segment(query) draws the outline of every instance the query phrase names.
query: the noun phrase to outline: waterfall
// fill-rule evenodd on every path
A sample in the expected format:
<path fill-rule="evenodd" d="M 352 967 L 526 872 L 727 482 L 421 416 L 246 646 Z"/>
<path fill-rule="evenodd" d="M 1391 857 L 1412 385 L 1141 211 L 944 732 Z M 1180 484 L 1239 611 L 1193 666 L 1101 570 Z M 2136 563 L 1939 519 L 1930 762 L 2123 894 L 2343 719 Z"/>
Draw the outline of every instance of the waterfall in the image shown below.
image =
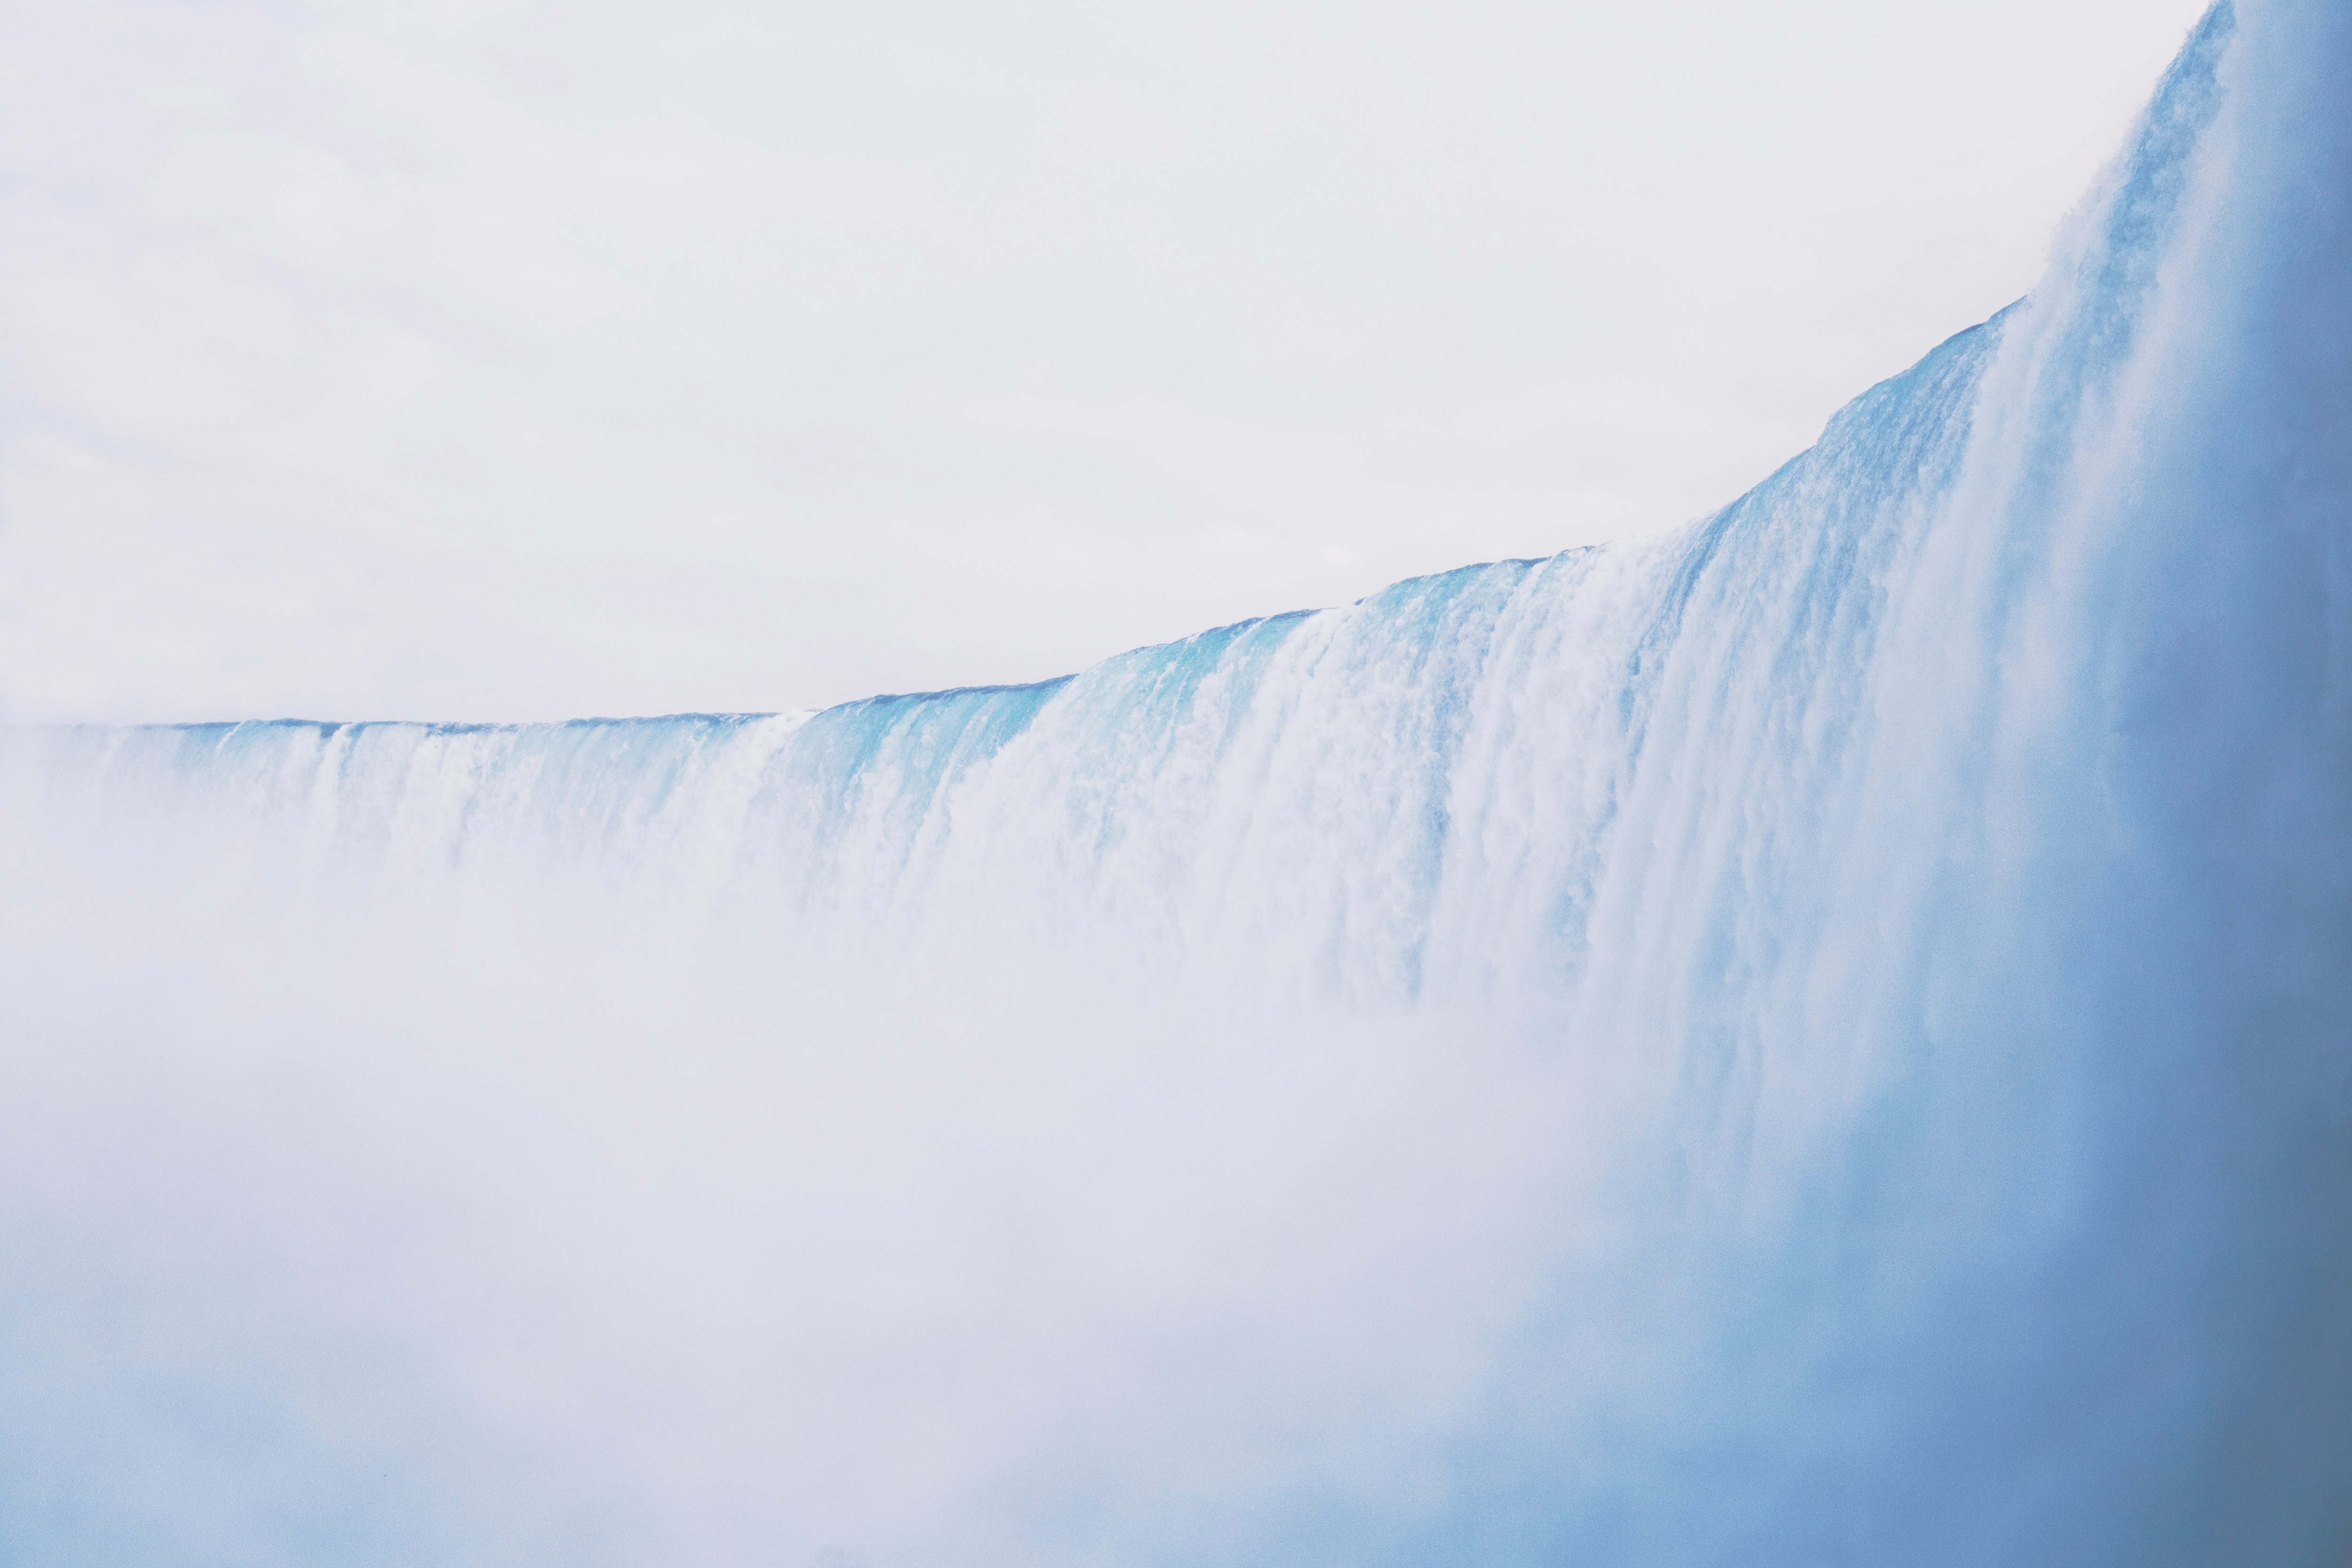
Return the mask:
<path fill-rule="evenodd" d="M 1853 401 L 1811 447 L 1727 508 L 1669 535 L 1405 581 L 1357 604 L 1227 626 L 1038 685 L 878 697 L 816 712 L 496 725 L 284 721 L 19 731 L 8 740 L 0 966 L 10 1085 L 0 1139 L 0 1554 L 26 1561 L 952 1563 L 2335 1564 L 2352 1552 L 2352 11 L 2335 0 L 2221 0 L 2195 31 L 2029 297 Z"/>

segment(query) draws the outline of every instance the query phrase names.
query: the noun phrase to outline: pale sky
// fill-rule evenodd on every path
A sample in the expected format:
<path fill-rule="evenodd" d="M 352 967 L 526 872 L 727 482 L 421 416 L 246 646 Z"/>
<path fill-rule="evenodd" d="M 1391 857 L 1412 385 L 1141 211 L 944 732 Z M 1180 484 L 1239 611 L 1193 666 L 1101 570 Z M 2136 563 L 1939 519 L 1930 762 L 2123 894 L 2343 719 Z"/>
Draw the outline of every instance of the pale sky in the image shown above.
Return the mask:
<path fill-rule="evenodd" d="M 881 691 L 1039 679 L 1225 620 L 1357 597 L 1401 576 L 1657 529 L 1718 506 L 1808 443 L 1837 405 L 2030 288 L 2054 226 L 2114 148 L 2204 0 L 1654 0 L 1649 4 L 869 4 L 171 0 L 0 0 L 0 716 L 13 719 L 503 718 L 810 706 Z"/>

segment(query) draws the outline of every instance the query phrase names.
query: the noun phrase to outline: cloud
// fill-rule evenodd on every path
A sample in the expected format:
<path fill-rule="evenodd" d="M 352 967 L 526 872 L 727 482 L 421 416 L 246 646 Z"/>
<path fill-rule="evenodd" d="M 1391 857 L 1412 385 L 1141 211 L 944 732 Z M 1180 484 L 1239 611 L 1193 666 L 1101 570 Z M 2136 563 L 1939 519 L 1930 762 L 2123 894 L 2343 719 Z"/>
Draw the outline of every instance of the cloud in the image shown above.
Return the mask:
<path fill-rule="evenodd" d="M 1838 400 L 2023 289 L 2047 232 L 2195 9 L 2087 3 L 1892 16 L 1843 0 L 1763 13 L 1706 3 L 1618 16 L 1507 5 L 1462 16 L 1301 3 L 1108 16 L 1064 5 L 816 9 L 727 4 L 317 7 L 111 0 L 27 19 L 13 32 L 0 140 L 8 197 L 0 364 L 0 690 L 19 715 L 172 719 L 278 712 L 487 717 L 798 705 L 882 690 L 1052 675 L 1134 644 L 1300 603 L 1343 602 L 1398 576 L 1663 526 L 1721 502 L 1803 444 Z M 1281 574 L 1235 574 L 1191 542 L 1231 531 L 1284 542 Z"/>

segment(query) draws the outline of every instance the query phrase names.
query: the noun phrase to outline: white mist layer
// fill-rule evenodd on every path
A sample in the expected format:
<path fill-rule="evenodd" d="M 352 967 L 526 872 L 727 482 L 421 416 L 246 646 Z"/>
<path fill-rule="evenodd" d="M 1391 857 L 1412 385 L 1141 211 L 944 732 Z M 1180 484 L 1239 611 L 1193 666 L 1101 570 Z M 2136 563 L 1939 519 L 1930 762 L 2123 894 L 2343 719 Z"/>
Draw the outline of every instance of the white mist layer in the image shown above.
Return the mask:
<path fill-rule="evenodd" d="M 1681 536 L 1406 582 L 1356 606 L 1229 626 L 1040 687 L 880 699 L 814 714 L 501 728 L 279 723 L 21 735 L 5 847 L 8 1102 L 0 1111 L 0 1540 L 10 1558 L 60 1563 L 2336 1563 L 2352 1542 L 2352 14 L 2320 0 L 2253 0 L 2207 18 L 2033 296 L 1856 401 L 1808 454 Z"/>

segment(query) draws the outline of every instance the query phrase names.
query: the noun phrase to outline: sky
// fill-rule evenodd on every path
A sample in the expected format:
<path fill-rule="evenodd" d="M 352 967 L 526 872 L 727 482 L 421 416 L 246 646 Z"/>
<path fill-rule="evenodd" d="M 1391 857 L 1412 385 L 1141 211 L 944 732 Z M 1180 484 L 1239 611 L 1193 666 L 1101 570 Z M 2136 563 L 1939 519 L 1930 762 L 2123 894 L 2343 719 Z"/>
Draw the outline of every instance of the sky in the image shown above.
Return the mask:
<path fill-rule="evenodd" d="M 871 4 L 173 0 L 0 1 L 0 719 L 136 721 L 281 716 L 487 720 L 811 707 L 877 692 L 1039 679 L 1210 625 L 1360 596 L 1398 577 L 1668 528 L 1727 501 L 1808 443 L 1839 404 L 2029 289 L 2056 224 L 2121 138 L 2202 0 L 1661 0 L 1645 5 L 1199 0 L 1181 5 Z"/>

